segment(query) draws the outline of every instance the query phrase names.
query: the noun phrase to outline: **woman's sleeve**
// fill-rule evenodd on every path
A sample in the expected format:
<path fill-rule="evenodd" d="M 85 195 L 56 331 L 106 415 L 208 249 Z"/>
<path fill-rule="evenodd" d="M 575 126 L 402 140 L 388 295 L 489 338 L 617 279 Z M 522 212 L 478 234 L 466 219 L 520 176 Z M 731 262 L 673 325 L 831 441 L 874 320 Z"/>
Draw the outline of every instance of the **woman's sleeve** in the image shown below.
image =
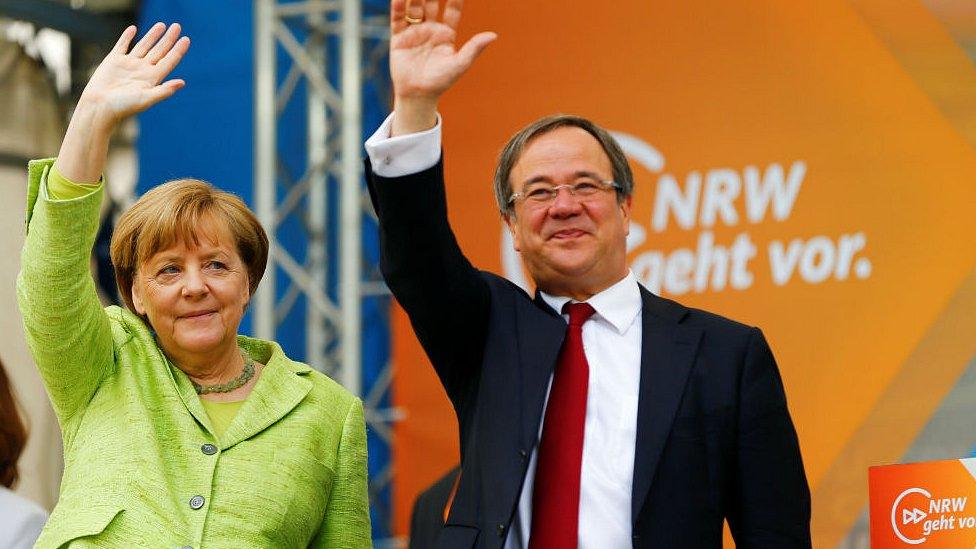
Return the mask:
<path fill-rule="evenodd" d="M 99 208 L 102 197 L 102 186 L 86 194 L 67 200 L 53 200 L 47 194 L 46 181 L 54 159 L 30 162 L 28 179 L 27 232 L 21 259 L 21 270 L 17 280 L 18 303 L 23 317 L 27 341 L 60 423 L 67 445 L 75 427 L 73 420 L 90 401 L 103 378 L 111 370 L 113 362 L 112 336 L 109 321 L 98 299 L 90 268 L 90 258 L 99 223 Z"/>
<path fill-rule="evenodd" d="M 356 398 L 346 415 L 339 447 L 335 476 L 330 499 L 323 522 L 309 547 L 353 549 L 367 548 L 372 547 L 367 484 L 367 460 L 365 423 L 362 402 Z"/>

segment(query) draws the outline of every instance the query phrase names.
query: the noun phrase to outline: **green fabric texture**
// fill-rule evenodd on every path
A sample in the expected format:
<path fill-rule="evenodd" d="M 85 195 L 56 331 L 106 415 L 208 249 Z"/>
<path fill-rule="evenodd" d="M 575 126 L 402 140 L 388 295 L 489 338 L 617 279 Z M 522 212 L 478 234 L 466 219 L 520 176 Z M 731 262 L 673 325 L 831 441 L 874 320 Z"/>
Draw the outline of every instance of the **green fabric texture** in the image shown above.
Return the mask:
<path fill-rule="evenodd" d="M 141 318 L 116 306 L 101 308 L 89 269 L 89 259 L 97 228 L 102 189 L 70 200 L 49 200 L 45 182 L 52 159 L 29 163 L 28 228 L 17 289 L 28 342 L 60 423 L 63 436 L 65 465 L 59 500 L 36 546 L 40 549 L 106 547 L 282 548 L 301 547 L 358 548 L 371 546 L 367 496 L 365 426 L 361 402 L 329 378 L 287 358 L 276 343 L 240 336 L 238 345 L 256 361 L 266 364 L 253 390 L 223 435 L 217 435 L 187 375 L 169 364 Z M 218 446 L 216 454 L 206 455 L 201 449 L 206 442 Z"/>
<path fill-rule="evenodd" d="M 245 401 L 217 402 L 199 399 L 210 421 L 215 434 L 220 438 L 230 425 L 238 412 Z"/>

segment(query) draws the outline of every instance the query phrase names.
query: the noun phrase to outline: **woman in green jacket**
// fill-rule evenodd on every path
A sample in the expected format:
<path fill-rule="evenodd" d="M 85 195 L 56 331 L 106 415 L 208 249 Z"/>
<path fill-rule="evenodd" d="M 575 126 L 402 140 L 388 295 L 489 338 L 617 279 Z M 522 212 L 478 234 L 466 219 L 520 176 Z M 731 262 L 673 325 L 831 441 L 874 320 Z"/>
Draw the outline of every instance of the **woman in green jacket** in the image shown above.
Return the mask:
<path fill-rule="evenodd" d="M 365 429 L 361 402 L 327 377 L 287 358 L 276 343 L 236 335 L 241 317 L 265 269 L 269 241 L 254 216 L 238 198 L 197 180 L 179 180 L 151 189 L 120 219 L 110 245 L 116 278 L 127 309 L 100 306 L 89 269 L 89 258 L 97 230 L 103 171 L 110 135 L 121 121 L 175 94 L 184 81 L 165 79 L 190 47 L 179 26 L 159 24 L 132 46 L 137 30 L 130 26 L 90 79 L 73 115 L 57 159 L 30 163 L 27 232 L 17 290 L 29 343 L 62 428 L 65 462 L 60 498 L 36 546 L 43 548 L 78 547 L 369 547 L 370 535 L 366 482 Z"/>

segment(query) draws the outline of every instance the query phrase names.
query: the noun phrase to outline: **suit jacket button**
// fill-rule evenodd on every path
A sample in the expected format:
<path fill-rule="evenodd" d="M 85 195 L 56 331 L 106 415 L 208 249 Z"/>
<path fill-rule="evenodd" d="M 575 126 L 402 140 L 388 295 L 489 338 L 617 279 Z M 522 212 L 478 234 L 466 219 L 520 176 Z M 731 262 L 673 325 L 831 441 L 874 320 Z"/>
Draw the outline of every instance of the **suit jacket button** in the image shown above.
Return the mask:
<path fill-rule="evenodd" d="M 518 452 L 521 459 L 524 460 L 526 459 L 528 455 L 525 449 L 519 449 L 519 451 Z"/>
<path fill-rule="evenodd" d="M 497 523 L 497 529 L 499 537 L 504 537 L 506 528 L 505 524 L 501 523 Z"/>
<path fill-rule="evenodd" d="M 218 449 L 214 444 L 206 443 L 201 446 L 201 450 L 203 454 L 208 455 L 212 455 L 216 453 Z"/>
<path fill-rule="evenodd" d="M 203 507 L 205 502 L 205 498 L 199 495 L 192 496 L 189 501 L 189 504 L 192 509 L 197 510 Z"/>

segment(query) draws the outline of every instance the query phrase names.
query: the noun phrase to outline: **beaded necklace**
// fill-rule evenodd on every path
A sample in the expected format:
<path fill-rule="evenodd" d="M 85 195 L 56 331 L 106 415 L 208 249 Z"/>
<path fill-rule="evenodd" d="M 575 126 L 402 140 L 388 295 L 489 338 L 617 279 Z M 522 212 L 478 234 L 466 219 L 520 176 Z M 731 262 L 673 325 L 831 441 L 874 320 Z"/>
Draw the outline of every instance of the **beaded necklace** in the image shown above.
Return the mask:
<path fill-rule="evenodd" d="M 242 371 L 239 376 L 223 384 L 203 385 L 198 384 L 191 379 L 191 382 L 198 395 L 214 393 L 229 393 L 241 387 L 247 383 L 253 378 L 255 371 L 254 360 L 245 352 L 240 349 L 240 353 L 244 361 L 244 366 Z"/>

